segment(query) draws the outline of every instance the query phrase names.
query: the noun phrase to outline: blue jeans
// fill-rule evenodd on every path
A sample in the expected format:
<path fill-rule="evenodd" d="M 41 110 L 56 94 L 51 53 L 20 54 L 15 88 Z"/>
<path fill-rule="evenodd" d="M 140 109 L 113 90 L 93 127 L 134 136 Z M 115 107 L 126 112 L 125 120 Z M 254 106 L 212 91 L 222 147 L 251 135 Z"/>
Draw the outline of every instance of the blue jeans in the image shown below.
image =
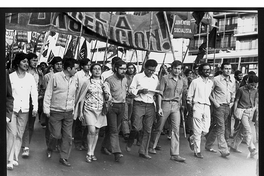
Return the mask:
<path fill-rule="evenodd" d="M 108 136 L 110 140 L 110 144 L 112 153 L 121 153 L 121 151 L 119 141 L 119 133 L 121 125 L 121 123 L 123 119 L 125 111 L 125 103 L 113 103 L 112 107 L 111 105 L 110 107 L 107 116 L 107 122 L 109 130 L 109 131 L 108 135 L 106 135 L 104 140 L 107 140 Z"/>
<path fill-rule="evenodd" d="M 150 148 L 156 148 L 157 144 L 166 121 L 167 121 L 168 117 L 172 118 L 171 119 L 171 129 L 172 127 L 171 136 L 171 143 L 170 154 L 173 155 L 179 155 L 179 144 L 180 136 L 179 138 L 180 124 L 181 120 L 179 104 L 178 102 L 168 101 L 163 101 L 162 104 L 163 116 L 159 117 L 156 125 L 156 129 L 153 130 L 152 133 L 151 137 Z"/>
<path fill-rule="evenodd" d="M 156 116 L 155 112 L 155 108 L 154 103 L 146 103 L 138 101 L 134 101 L 133 111 L 131 120 L 133 121 L 132 126 L 132 127 L 128 141 L 128 145 L 130 148 L 133 144 L 136 137 L 141 129 L 143 129 L 143 136 L 141 145 L 139 151 L 140 154 L 143 154 L 148 155 L 148 150 L 150 138 L 153 122 Z"/>
<path fill-rule="evenodd" d="M 213 107 L 213 113 L 212 115 L 213 119 L 212 119 L 213 121 L 211 125 L 211 130 L 208 135 L 205 146 L 207 148 L 212 148 L 213 145 L 217 137 L 218 145 L 218 147 L 221 153 L 229 153 L 228 146 L 225 137 L 225 125 L 228 117 L 230 113 L 230 107 L 227 105 L 220 105 L 220 107 L 219 108 Z"/>
<path fill-rule="evenodd" d="M 71 151 L 72 145 L 72 133 L 73 117 L 73 113 L 72 111 L 68 112 L 60 112 L 52 111 L 50 112 L 49 123 L 50 138 L 49 141 L 48 150 L 54 150 L 56 146 L 58 138 L 62 140 L 61 143 L 60 157 L 64 159 L 68 159 Z"/>

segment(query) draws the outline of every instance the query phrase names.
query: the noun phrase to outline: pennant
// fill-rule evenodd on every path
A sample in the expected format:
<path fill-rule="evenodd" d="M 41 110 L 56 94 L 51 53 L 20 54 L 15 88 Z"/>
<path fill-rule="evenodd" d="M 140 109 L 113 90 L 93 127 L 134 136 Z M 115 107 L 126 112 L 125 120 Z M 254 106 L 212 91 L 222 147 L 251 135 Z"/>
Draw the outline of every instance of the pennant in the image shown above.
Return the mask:
<path fill-rule="evenodd" d="M 47 54 L 49 47 L 49 41 L 45 46 L 45 48 L 42 54 L 44 58 L 45 57 L 47 56 Z"/>
<path fill-rule="evenodd" d="M 63 56 L 66 58 L 74 58 L 75 53 L 78 39 L 78 37 L 72 35 L 71 41 L 69 42 L 67 50 L 65 55 Z"/>
<path fill-rule="evenodd" d="M 203 18 L 205 13 L 205 12 L 198 11 L 194 11 L 192 14 L 192 15 L 196 21 L 196 24 L 199 25 L 199 24 Z"/>
<path fill-rule="evenodd" d="M 48 63 L 49 63 L 53 60 L 54 56 L 54 54 L 51 49 L 47 62 Z"/>
<path fill-rule="evenodd" d="M 216 27 L 212 27 L 214 28 L 210 31 L 209 38 L 208 46 L 212 48 L 215 48 L 216 46 L 217 31 L 217 28 Z"/>
<path fill-rule="evenodd" d="M 87 48 L 86 39 L 85 39 L 82 46 L 80 51 L 79 54 L 79 59 L 81 60 L 87 58 Z"/>
<path fill-rule="evenodd" d="M 67 34 L 59 34 L 55 45 L 58 46 L 64 47 L 65 49 L 66 45 L 66 44 L 68 36 Z"/>
<path fill-rule="evenodd" d="M 176 15 L 175 14 L 175 19 L 174 21 L 172 35 L 173 33 L 173 38 L 189 38 L 189 39 L 193 38 L 194 34 L 194 28 L 195 24 L 193 19 L 192 21 L 191 15 L 189 12 L 189 16 L 187 12 L 187 16 L 188 16 L 186 20 L 183 20 L 180 16 Z"/>

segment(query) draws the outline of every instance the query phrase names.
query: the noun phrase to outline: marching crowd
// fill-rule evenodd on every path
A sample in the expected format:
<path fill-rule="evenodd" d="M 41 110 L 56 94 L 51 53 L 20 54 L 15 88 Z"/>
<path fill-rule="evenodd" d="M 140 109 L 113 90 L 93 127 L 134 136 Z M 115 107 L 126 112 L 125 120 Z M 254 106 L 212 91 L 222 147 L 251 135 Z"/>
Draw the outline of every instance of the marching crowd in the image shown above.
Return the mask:
<path fill-rule="evenodd" d="M 73 144 L 77 150 L 86 150 L 87 152 L 84 158 L 88 163 L 96 161 L 95 151 L 99 135 L 104 137 L 100 147 L 102 153 L 114 156 L 114 161 L 119 162 L 124 155 L 119 143 L 121 135 L 125 140 L 127 153 L 131 151 L 135 142 L 139 147 L 139 157 L 151 160 L 150 154 L 156 154 L 161 148 L 159 141 L 160 135 L 166 131 L 170 140 L 170 160 L 184 162 L 186 159 L 180 155 L 180 127 L 186 126 L 185 132 L 189 135 L 188 139 L 190 148 L 194 153 L 194 157 L 203 158 L 201 143 L 203 135 L 206 139 L 205 151 L 217 153 L 213 146 L 216 140 L 221 157 L 228 157 L 231 152 L 241 153 L 239 146 L 241 142 L 245 142 L 248 147 L 250 157 L 257 156 L 257 151 L 252 136 L 251 121 L 255 122 L 256 132 L 258 132 L 258 78 L 254 72 L 250 72 L 243 77 L 242 71 L 236 70 L 233 77 L 231 74 L 232 70 L 230 63 L 224 62 L 221 66 L 221 70 L 212 77 L 210 64 L 204 63 L 193 69 L 184 69 L 182 62 L 177 60 L 172 62 L 170 68 L 162 66 L 159 75 L 155 75 L 157 64 L 156 60 L 148 59 L 142 72 L 137 73 L 135 65 L 131 63 L 127 63 L 118 57 L 114 57 L 111 62 L 112 68 L 106 71 L 100 64 L 91 62 L 88 58 L 79 61 L 69 58 L 54 57 L 49 66 L 43 62 L 38 65 L 37 55 L 33 53 L 17 53 L 12 63 L 6 71 L 6 95 L 7 169 L 11 170 L 19 164 L 19 154 L 21 149 L 23 159 L 30 155 L 30 144 L 34 130 L 36 116 L 45 130 L 45 137 L 47 148 L 46 154 L 48 158 L 52 157 L 54 151 L 58 151 L 60 155 L 60 163 L 66 166 L 71 166 L 69 160 Z M 235 123 L 233 129 L 231 125 L 231 118 L 235 118 Z"/>

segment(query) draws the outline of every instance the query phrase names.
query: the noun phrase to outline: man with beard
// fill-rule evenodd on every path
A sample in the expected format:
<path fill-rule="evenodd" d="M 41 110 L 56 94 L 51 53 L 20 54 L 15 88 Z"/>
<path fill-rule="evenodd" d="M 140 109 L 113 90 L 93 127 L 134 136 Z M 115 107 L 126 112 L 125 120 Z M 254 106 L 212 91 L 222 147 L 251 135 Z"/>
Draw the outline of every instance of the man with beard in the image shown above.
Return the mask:
<path fill-rule="evenodd" d="M 216 152 L 212 147 L 216 138 L 217 138 L 219 151 L 220 151 L 221 157 L 225 158 L 230 155 L 227 142 L 225 138 L 225 132 L 227 121 L 227 119 L 230 113 L 230 109 L 232 106 L 234 102 L 235 94 L 235 82 L 234 78 L 230 76 L 232 68 L 230 63 L 226 62 L 224 62 L 221 66 L 222 74 L 218 75 L 219 76 L 214 77 L 214 85 L 210 98 L 213 104 L 212 123 L 212 127 L 207 137 L 205 148 L 208 151 L 216 153 Z"/>
<path fill-rule="evenodd" d="M 158 112 L 159 116 L 158 121 L 155 128 L 152 132 L 149 153 L 156 154 L 156 150 L 155 149 L 157 145 L 159 138 L 164 126 L 164 125 L 169 116 L 171 120 L 171 129 L 172 127 L 171 134 L 171 145 L 170 152 L 171 158 L 169 159 L 180 162 L 184 162 L 185 158 L 181 157 L 179 154 L 180 135 L 179 137 L 180 125 L 181 119 L 180 108 L 184 109 L 183 107 L 185 104 L 185 98 L 183 98 L 183 93 L 186 92 L 188 84 L 186 80 L 180 75 L 182 71 L 182 62 L 175 60 L 171 65 L 172 69 L 170 73 L 166 75 L 161 78 L 160 83 L 157 89 L 160 91 L 161 95 L 158 95 Z"/>
<path fill-rule="evenodd" d="M 109 77 L 105 80 L 109 85 L 110 88 L 110 92 L 112 96 L 111 103 L 107 116 L 107 124 L 109 129 L 109 133 L 107 133 L 104 139 L 104 140 L 108 140 L 109 137 L 110 141 L 111 151 L 114 155 L 115 162 L 119 162 L 121 157 L 123 156 L 120 148 L 119 139 L 119 133 L 121 125 L 121 123 L 123 120 L 124 115 L 125 111 L 125 106 L 127 87 L 127 80 L 125 76 L 126 68 L 126 64 L 124 61 L 120 60 L 115 63 L 115 74 Z"/>
<path fill-rule="evenodd" d="M 144 72 L 135 75 L 130 86 L 129 92 L 135 96 L 134 100 L 132 118 L 133 120 L 132 127 L 127 144 L 126 149 L 129 152 L 139 131 L 143 128 L 143 136 L 139 151 L 139 157 L 147 159 L 151 159 L 148 153 L 149 144 L 153 122 L 156 117 L 155 111 L 154 98 L 159 81 L 157 76 L 154 73 L 157 66 L 157 62 L 152 59 L 148 59 L 145 64 Z"/>
<path fill-rule="evenodd" d="M 29 146 L 32 138 L 36 116 L 37 114 L 34 117 L 32 114 L 33 106 L 31 96 L 30 99 L 30 103 L 29 116 L 26 128 L 23 136 L 22 147 L 23 152 L 22 153 L 22 157 L 25 158 L 29 157 Z M 35 81 L 38 91 L 40 90 L 39 87 L 39 82 L 40 78 L 39 74 L 37 70 L 37 66 L 38 60 L 37 55 L 33 53 L 28 53 L 27 55 L 29 67 L 28 68 L 28 73 L 32 74 L 35 80 Z M 39 96 L 38 98 L 40 98 Z"/>
<path fill-rule="evenodd" d="M 189 88 L 187 98 L 187 104 L 191 110 L 192 107 L 193 113 L 193 135 L 190 136 L 189 144 L 190 143 L 191 150 L 194 150 L 194 156 L 201 159 L 204 157 L 201 153 L 201 140 L 202 134 L 204 134 L 208 133 L 210 125 L 211 118 L 210 115 L 210 102 L 209 97 L 211 93 L 213 86 L 213 82 L 208 78 L 210 74 L 210 65 L 206 63 L 199 65 L 198 72 L 200 76 L 193 80 L 190 85 Z"/>

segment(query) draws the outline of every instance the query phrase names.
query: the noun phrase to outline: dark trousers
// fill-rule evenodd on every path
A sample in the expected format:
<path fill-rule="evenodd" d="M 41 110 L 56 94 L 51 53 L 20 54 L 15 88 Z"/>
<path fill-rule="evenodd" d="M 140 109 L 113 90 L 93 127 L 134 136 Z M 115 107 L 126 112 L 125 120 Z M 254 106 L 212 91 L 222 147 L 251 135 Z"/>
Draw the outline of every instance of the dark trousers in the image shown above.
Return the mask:
<path fill-rule="evenodd" d="M 74 143 L 75 147 L 78 146 L 83 146 L 87 145 L 87 138 L 88 130 L 87 126 L 83 126 L 81 121 L 80 121 L 78 117 L 77 119 L 73 121 L 73 131 L 72 129 L 73 133 Z"/>
<path fill-rule="evenodd" d="M 103 140 L 103 143 L 107 143 L 108 140 L 110 140 L 110 144 L 112 153 L 121 153 L 121 151 L 119 141 L 119 133 L 122 121 L 124 116 L 125 110 L 125 103 L 113 103 L 113 104 L 109 109 L 107 116 L 107 121 L 109 133 L 105 136 L 104 140 L 107 140 L 104 142 Z"/>
<path fill-rule="evenodd" d="M 72 111 L 68 112 L 60 112 L 52 111 L 50 112 L 49 123 L 50 137 L 49 139 L 48 150 L 54 150 L 56 146 L 58 138 L 59 139 L 61 139 L 60 153 L 60 157 L 66 159 L 68 159 L 69 158 L 72 146 L 72 134 L 73 116 Z"/>
<path fill-rule="evenodd" d="M 34 127 L 36 116 L 34 116 L 32 115 L 33 107 L 31 97 L 30 98 L 30 103 L 29 112 L 29 116 L 27 124 L 25 130 L 22 141 L 22 148 L 27 147 L 29 147 L 33 134 L 34 130 Z"/>
<path fill-rule="evenodd" d="M 132 116 L 133 121 L 132 125 L 132 129 L 129 136 L 128 142 L 127 146 L 128 145 L 130 148 L 134 142 L 134 139 L 137 137 L 140 130 L 143 129 L 143 135 L 142 142 L 140 146 L 139 153 L 147 155 L 148 153 L 149 144 L 151 135 L 151 132 L 153 124 L 154 119 L 156 118 L 155 107 L 153 103 L 147 103 L 136 101 L 134 101 L 133 111 Z"/>

